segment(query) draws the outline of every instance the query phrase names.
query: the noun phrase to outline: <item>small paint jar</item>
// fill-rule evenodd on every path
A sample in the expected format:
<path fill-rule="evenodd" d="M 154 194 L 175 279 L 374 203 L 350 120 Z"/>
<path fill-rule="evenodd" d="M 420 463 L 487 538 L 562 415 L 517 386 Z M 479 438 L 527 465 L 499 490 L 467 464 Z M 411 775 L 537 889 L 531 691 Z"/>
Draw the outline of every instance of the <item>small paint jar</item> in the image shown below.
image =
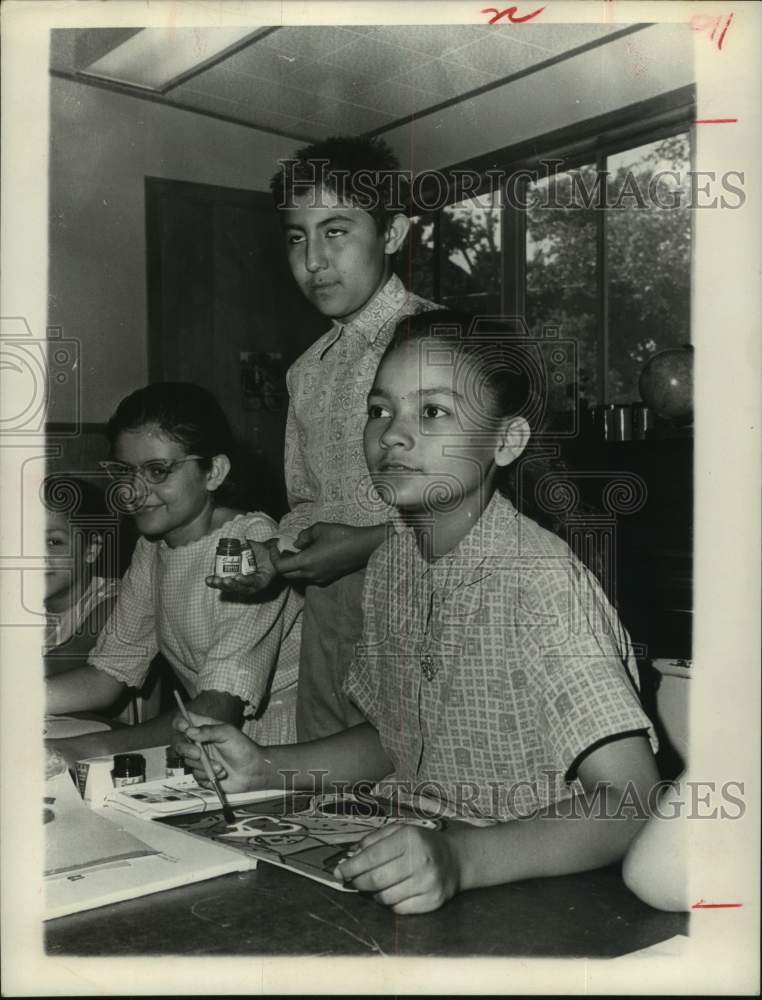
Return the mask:
<path fill-rule="evenodd" d="M 113 768 L 111 772 L 114 788 L 132 784 L 145 782 L 146 761 L 143 755 L 135 753 L 115 754 L 113 760 Z"/>
<path fill-rule="evenodd" d="M 183 777 L 192 770 L 186 767 L 183 756 L 170 746 L 166 750 L 166 758 L 165 769 L 167 778 L 174 778 Z"/>
<path fill-rule="evenodd" d="M 256 558 L 250 542 L 245 541 L 241 543 L 241 567 L 240 571 L 242 575 L 250 575 L 256 572 L 257 567 Z"/>
<path fill-rule="evenodd" d="M 221 538 L 218 543 L 215 558 L 215 575 L 219 577 L 228 577 L 235 576 L 241 573 L 241 544 L 238 538 Z"/>

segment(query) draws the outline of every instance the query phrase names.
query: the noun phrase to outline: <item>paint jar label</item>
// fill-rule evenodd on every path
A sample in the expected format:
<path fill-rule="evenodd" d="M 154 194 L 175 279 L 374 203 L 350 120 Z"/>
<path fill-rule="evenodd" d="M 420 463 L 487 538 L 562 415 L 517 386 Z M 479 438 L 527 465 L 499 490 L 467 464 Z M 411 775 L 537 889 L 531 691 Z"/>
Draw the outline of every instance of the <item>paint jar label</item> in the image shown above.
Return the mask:
<path fill-rule="evenodd" d="M 142 783 L 145 779 L 144 774 L 137 774 L 137 775 L 122 777 L 113 777 L 113 787 L 117 788 L 122 786 Z"/>
<path fill-rule="evenodd" d="M 241 557 L 238 555 L 217 555 L 215 561 L 215 575 L 222 577 L 237 576 L 241 571 Z"/>
<path fill-rule="evenodd" d="M 242 548 L 241 555 L 241 568 L 240 572 L 244 575 L 249 575 L 255 573 L 257 566 L 256 561 L 252 547 L 247 544 Z"/>

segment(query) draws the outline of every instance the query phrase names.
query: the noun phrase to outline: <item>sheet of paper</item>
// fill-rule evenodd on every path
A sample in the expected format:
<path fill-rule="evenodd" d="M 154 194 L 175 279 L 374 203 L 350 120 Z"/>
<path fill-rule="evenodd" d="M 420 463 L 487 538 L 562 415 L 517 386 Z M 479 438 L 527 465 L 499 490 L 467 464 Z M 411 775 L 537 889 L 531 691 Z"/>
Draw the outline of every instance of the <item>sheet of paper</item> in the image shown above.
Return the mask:
<path fill-rule="evenodd" d="M 107 810 L 93 810 L 82 802 L 67 772 L 50 779 L 45 788 L 46 851 L 45 878 L 45 917 L 50 919 L 226 874 L 256 868 L 256 860 L 220 844 L 201 841 L 182 832 L 170 830 L 161 825 Z"/>
<path fill-rule="evenodd" d="M 148 856 L 157 852 L 136 837 L 96 814 L 83 803 L 67 771 L 46 782 L 43 812 L 45 827 L 45 875 L 65 874 L 128 859 Z"/>
<path fill-rule="evenodd" d="M 43 725 L 43 736 L 49 739 L 58 739 L 69 738 L 97 731 L 105 731 L 110 728 L 107 723 L 91 720 L 82 719 L 66 716 L 46 716 Z"/>

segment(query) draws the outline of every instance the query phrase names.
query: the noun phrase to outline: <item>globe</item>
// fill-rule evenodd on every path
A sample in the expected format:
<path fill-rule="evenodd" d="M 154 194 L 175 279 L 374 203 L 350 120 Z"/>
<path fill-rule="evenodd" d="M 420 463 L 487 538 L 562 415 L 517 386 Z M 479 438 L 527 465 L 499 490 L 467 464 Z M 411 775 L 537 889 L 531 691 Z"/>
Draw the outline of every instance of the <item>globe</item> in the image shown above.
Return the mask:
<path fill-rule="evenodd" d="M 693 416 L 693 350 L 689 346 L 661 351 L 653 356 L 643 368 L 639 381 L 639 390 L 643 402 L 659 416 L 669 420 L 678 425 L 690 423 Z"/>

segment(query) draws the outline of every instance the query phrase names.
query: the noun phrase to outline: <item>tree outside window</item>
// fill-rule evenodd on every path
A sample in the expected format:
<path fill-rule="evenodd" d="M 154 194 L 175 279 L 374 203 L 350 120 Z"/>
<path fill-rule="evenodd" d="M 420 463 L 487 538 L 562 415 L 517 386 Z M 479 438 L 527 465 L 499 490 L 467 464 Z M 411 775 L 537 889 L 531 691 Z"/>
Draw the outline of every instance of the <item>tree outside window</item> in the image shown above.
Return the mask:
<path fill-rule="evenodd" d="M 690 275 L 691 229 L 689 201 L 690 138 L 687 131 L 596 159 L 565 171 L 537 179 L 527 190 L 525 261 L 526 265 L 526 322 L 537 337 L 545 326 L 559 327 L 561 337 L 575 339 L 578 350 L 578 383 L 573 394 L 590 403 L 637 401 L 639 372 L 654 353 L 690 341 Z M 413 227 L 406 277 L 417 293 L 482 316 L 500 314 L 503 297 L 503 212 L 522 210 L 502 206 L 499 192 L 448 205 L 437 215 L 419 216 Z"/>

